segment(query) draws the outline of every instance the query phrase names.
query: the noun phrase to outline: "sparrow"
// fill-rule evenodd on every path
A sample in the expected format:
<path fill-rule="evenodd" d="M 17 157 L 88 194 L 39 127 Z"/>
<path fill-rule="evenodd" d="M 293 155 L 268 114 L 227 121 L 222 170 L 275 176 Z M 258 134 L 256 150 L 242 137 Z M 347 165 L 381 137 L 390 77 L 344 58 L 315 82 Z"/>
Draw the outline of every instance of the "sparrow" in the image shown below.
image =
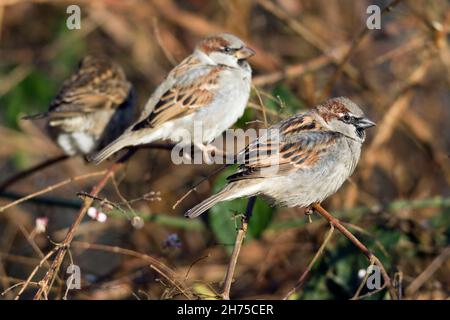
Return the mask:
<path fill-rule="evenodd" d="M 186 212 L 185 216 L 195 218 L 219 202 L 231 200 L 242 197 L 261 196 L 271 204 L 289 207 L 308 207 L 315 203 L 319 203 L 337 191 L 346 180 L 354 171 L 360 157 L 361 147 L 365 139 L 365 129 L 372 127 L 375 123 L 368 119 L 358 105 L 343 96 L 329 100 L 305 113 L 301 113 L 291 117 L 271 127 L 265 134 L 251 142 L 238 155 L 238 159 L 241 163 L 236 172 L 227 178 L 228 184 L 220 191 Z"/>
<path fill-rule="evenodd" d="M 206 38 L 197 44 L 192 54 L 171 70 L 167 76 L 150 97 L 137 121 L 133 124 L 116 140 L 92 157 L 91 160 L 98 164 L 116 152 L 126 147 L 150 143 L 156 140 L 169 140 L 176 143 L 193 144 L 202 149 L 211 142 L 224 131 L 233 125 L 243 114 L 249 97 L 251 86 L 251 67 L 246 60 L 256 53 L 245 45 L 243 41 L 231 34 L 223 33 Z M 197 124 L 201 126 L 201 134 L 194 134 L 194 128 Z"/>
<path fill-rule="evenodd" d="M 88 155 L 105 146 L 120 135 L 131 123 L 134 111 L 134 95 L 131 83 L 127 80 L 123 68 L 103 57 L 85 56 L 80 62 L 77 70 L 71 77 L 64 81 L 56 97 L 51 101 L 48 111 L 40 114 L 24 117 L 24 119 L 34 119 L 43 118 L 47 119 L 47 130 L 53 139 L 67 155 Z"/>

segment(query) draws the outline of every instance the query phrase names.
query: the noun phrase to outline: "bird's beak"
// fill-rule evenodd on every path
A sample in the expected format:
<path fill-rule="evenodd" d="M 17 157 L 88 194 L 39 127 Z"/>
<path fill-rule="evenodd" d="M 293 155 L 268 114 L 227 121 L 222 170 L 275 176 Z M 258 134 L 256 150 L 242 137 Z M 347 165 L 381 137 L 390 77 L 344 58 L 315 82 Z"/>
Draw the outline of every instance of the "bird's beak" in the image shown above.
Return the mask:
<path fill-rule="evenodd" d="M 235 56 L 236 56 L 238 60 L 247 59 L 254 55 L 255 53 L 256 52 L 252 49 L 248 47 L 244 47 L 236 51 Z"/>
<path fill-rule="evenodd" d="M 358 128 L 364 129 L 372 127 L 376 125 L 376 123 L 366 118 L 362 118 L 358 120 L 357 124 Z"/>

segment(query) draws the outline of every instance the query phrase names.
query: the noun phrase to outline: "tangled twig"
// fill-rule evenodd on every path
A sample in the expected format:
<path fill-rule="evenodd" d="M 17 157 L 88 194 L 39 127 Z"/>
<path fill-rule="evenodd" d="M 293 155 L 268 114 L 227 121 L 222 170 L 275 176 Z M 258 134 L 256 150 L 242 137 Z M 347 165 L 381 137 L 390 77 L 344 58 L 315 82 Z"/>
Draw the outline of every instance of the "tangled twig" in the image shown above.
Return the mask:
<path fill-rule="evenodd" d="M 185 285 L 184 281 L 178 279 L 174 271 L 154 257 L 150 255 L 141 253 L 131 250 L 115 246 L 111 246 L 100 244 L 94 244 L 85 242 L 75 241 L 74 240 L 73 245 L 78 247 L 83 248 L 90 250 L 97 250 L 101 251 L 117 253 L 141 259 L 149 263 L 150 267 L 156 271 L 165 278 L 176 288 L 188 299 L 193 299 L 194 297 L 189 288 Z"/>
<path fill-rule="evenodd" d="M 89 208 L 95 200 L 86 196 L 83 205 L 78 214 L 76 219 L 70 228 L 65 238 L 60 244 L 55 258 L 52 263 L 50 268 L 47 272 L 43 279 L 39 282 L 40 286 L 34 297 L 35 300 L 41 300 L 43 293 L 46 297 L 50 286 L 49 285 L 60 268 L 68 249 L 74 237 L 77 228 L 86 214 Z M 127 160 L 135 153 L 135 150 L 130 150 L 122 157 L 117 161 L 111 165 L 104 175 L 102 179 L 95 185 L 89 195 L 96 196 L 103 188 L 107 182 L 122 165 Z"/>

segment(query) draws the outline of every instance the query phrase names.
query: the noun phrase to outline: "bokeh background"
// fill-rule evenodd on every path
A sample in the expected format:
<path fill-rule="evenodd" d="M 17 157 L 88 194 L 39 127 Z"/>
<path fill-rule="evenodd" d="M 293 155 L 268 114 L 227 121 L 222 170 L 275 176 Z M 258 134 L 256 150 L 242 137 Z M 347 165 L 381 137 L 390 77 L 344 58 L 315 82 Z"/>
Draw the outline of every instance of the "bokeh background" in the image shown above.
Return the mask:
<path fill-rule="evenodd" d="M 357 102 L 378 125 L 371 129 L 355 174 L 323 206 L 345 223 L 382 261 L 391 277 L 401 283 L 403 299 L 448 299 L 450 295 L 450 66 L 449 36 L 450 4 L 445 0 L 394 1 L 395 6 L 383 13 L 380 30 L 366 30 L 367 5 L 376 4 L 383 9 L 390 1 L 322 0 L 246 0 L 214 1 L 190 0 L 108 0 L 100 1 L 0 0 L 0 182 L 38 163 L 59 156 L 61 152 L 45 134 L 40 123 L 20 120 L 22 115 L 44 111 L 62 83 L 86 54 L 106 55 L 123 66 L 137 93 L 137 109 L 142 108 L 147 98 L 171 68 L 189 54 L 199 38 L 225 30 L 242 37 L 258 52 L 251 60 L 255 86 L 245 115 L 235 126 L 261 128 L 308 108 L 330 97 L 345 95 Z M 108 216 L 104 223 L 86 217 L 76 231 L 76 236 L 48 298 L 89 299 L 180 299 L 186 297 L 147 259 L 151 257 L 171 268 L 170 277 L 177 278 L 194 297 L 214 298 L 220 291 L 246 199 L 218 205 L 200 219 L 189 221 L 183 217 L 183 212 L 218 189 L 232 168 L 212 176 L 218 165 L 173 165 L 167 150 L 140 150 L 116 175 L 98 195 L 116 205 L 98 199 L 94 205 Z M 314 214 L 309 224 L 303 209 L 271 208 L 258 199 L 238 263 L 231 293 L 233 299 L 280 299 L 291 289 L 320 246 L 329 227 L 325 220 Z M 65 236 L 81 205 L 77 192 L 88 191 L 101 177 L 74 181 L 0 213 L 0 299 L 13 299 L 39 262 Z M 306 283 L 291 299 L 348 299 L 355 295 L 368 261 L 342 234 L 335 231 L 322 256 L 314 266 Z M 55 164 L 0 191 L 0 206 L 70 178 L 108 168 L 111 162 L 95 167 L 79 157 Z M 81 267 L 82 289 L 65 292 L 66 268 L 71 261 Z M 81 30 L 68 30 L 66 7 L 78 3 L 82 13 Z M 44 262 L 20 298 L 31 298 L 49 266 Z M 194 185 L 210 176 L 175 208 L 174 204 Z M 385 290 L 366 299 L 387 299 Z M 36 227 L 40 220 L 48 223 L 45 232 Z"/>

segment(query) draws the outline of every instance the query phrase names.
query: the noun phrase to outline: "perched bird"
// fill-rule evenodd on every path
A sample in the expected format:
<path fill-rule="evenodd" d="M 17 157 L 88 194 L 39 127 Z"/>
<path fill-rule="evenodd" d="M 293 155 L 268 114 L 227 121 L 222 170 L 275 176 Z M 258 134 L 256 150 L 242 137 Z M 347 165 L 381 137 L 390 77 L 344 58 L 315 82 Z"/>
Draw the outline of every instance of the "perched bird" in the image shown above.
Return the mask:
<path fill-rule="evenodd" d="M 240 39 L 233 35 L 224 33 L 209 37 L 198 43 L 193 53 L 172 70 L 151 96 L 138 120 L 125 131 L 119 138 L 91 158 L 94 162 L 99 163 L 121 149 L 126 147 L 149 143 L 158 140 L 170 140 L 174 142 L 192 143 L 204 151 L 206 145 L 235 123 L 242 116 L 248 100 L 251 86 L 251 68 L 246 60 L 254 54 L 253 50 L 247 47 Z M 194 135 L 194 129 L 196 125 L 201 127 L 201 133 Z"/>
<path fill-rule="evenodd" d="M 47 118 L 47 128 L 51 136 L 67 155 L 87 155 L 103 147 L 116 138 L 129 126 L 132 120 L 134 111 L 133 106 L 133 91 L 131 83 L 127 81 L 125 74 L 121 67 L 105 58 L 86 56 L 80 63 L 78 69 L 70 78 L 63 82 L 61 89 L 51 103 L 47 112 L 23 118 L 28 119 Z"/>
<path fill-rule="evenodd" d="M 219 202 L 230 200 L 242 197 L 261 196 L 273 204 L 290 207 L 298 206 L 307 207 L 315 203 L 319 203 L 337 191 L 344 182 L 353 172 L 359 159 L 362 145 L 365 139 L 365 129 L 374 126 L 375 123 L 366 118 L 363 112 L 354 102 L 344 97 L 331 99 L 307 112 L 293 116 L 271 127 L 266 134 L 251 142 L 237 157 L 243 160 L 236 173 L 228 177 L 228 184 L 220 191 L 186 212 L 186 217 L 193 218 L 198 216 Z"/>

